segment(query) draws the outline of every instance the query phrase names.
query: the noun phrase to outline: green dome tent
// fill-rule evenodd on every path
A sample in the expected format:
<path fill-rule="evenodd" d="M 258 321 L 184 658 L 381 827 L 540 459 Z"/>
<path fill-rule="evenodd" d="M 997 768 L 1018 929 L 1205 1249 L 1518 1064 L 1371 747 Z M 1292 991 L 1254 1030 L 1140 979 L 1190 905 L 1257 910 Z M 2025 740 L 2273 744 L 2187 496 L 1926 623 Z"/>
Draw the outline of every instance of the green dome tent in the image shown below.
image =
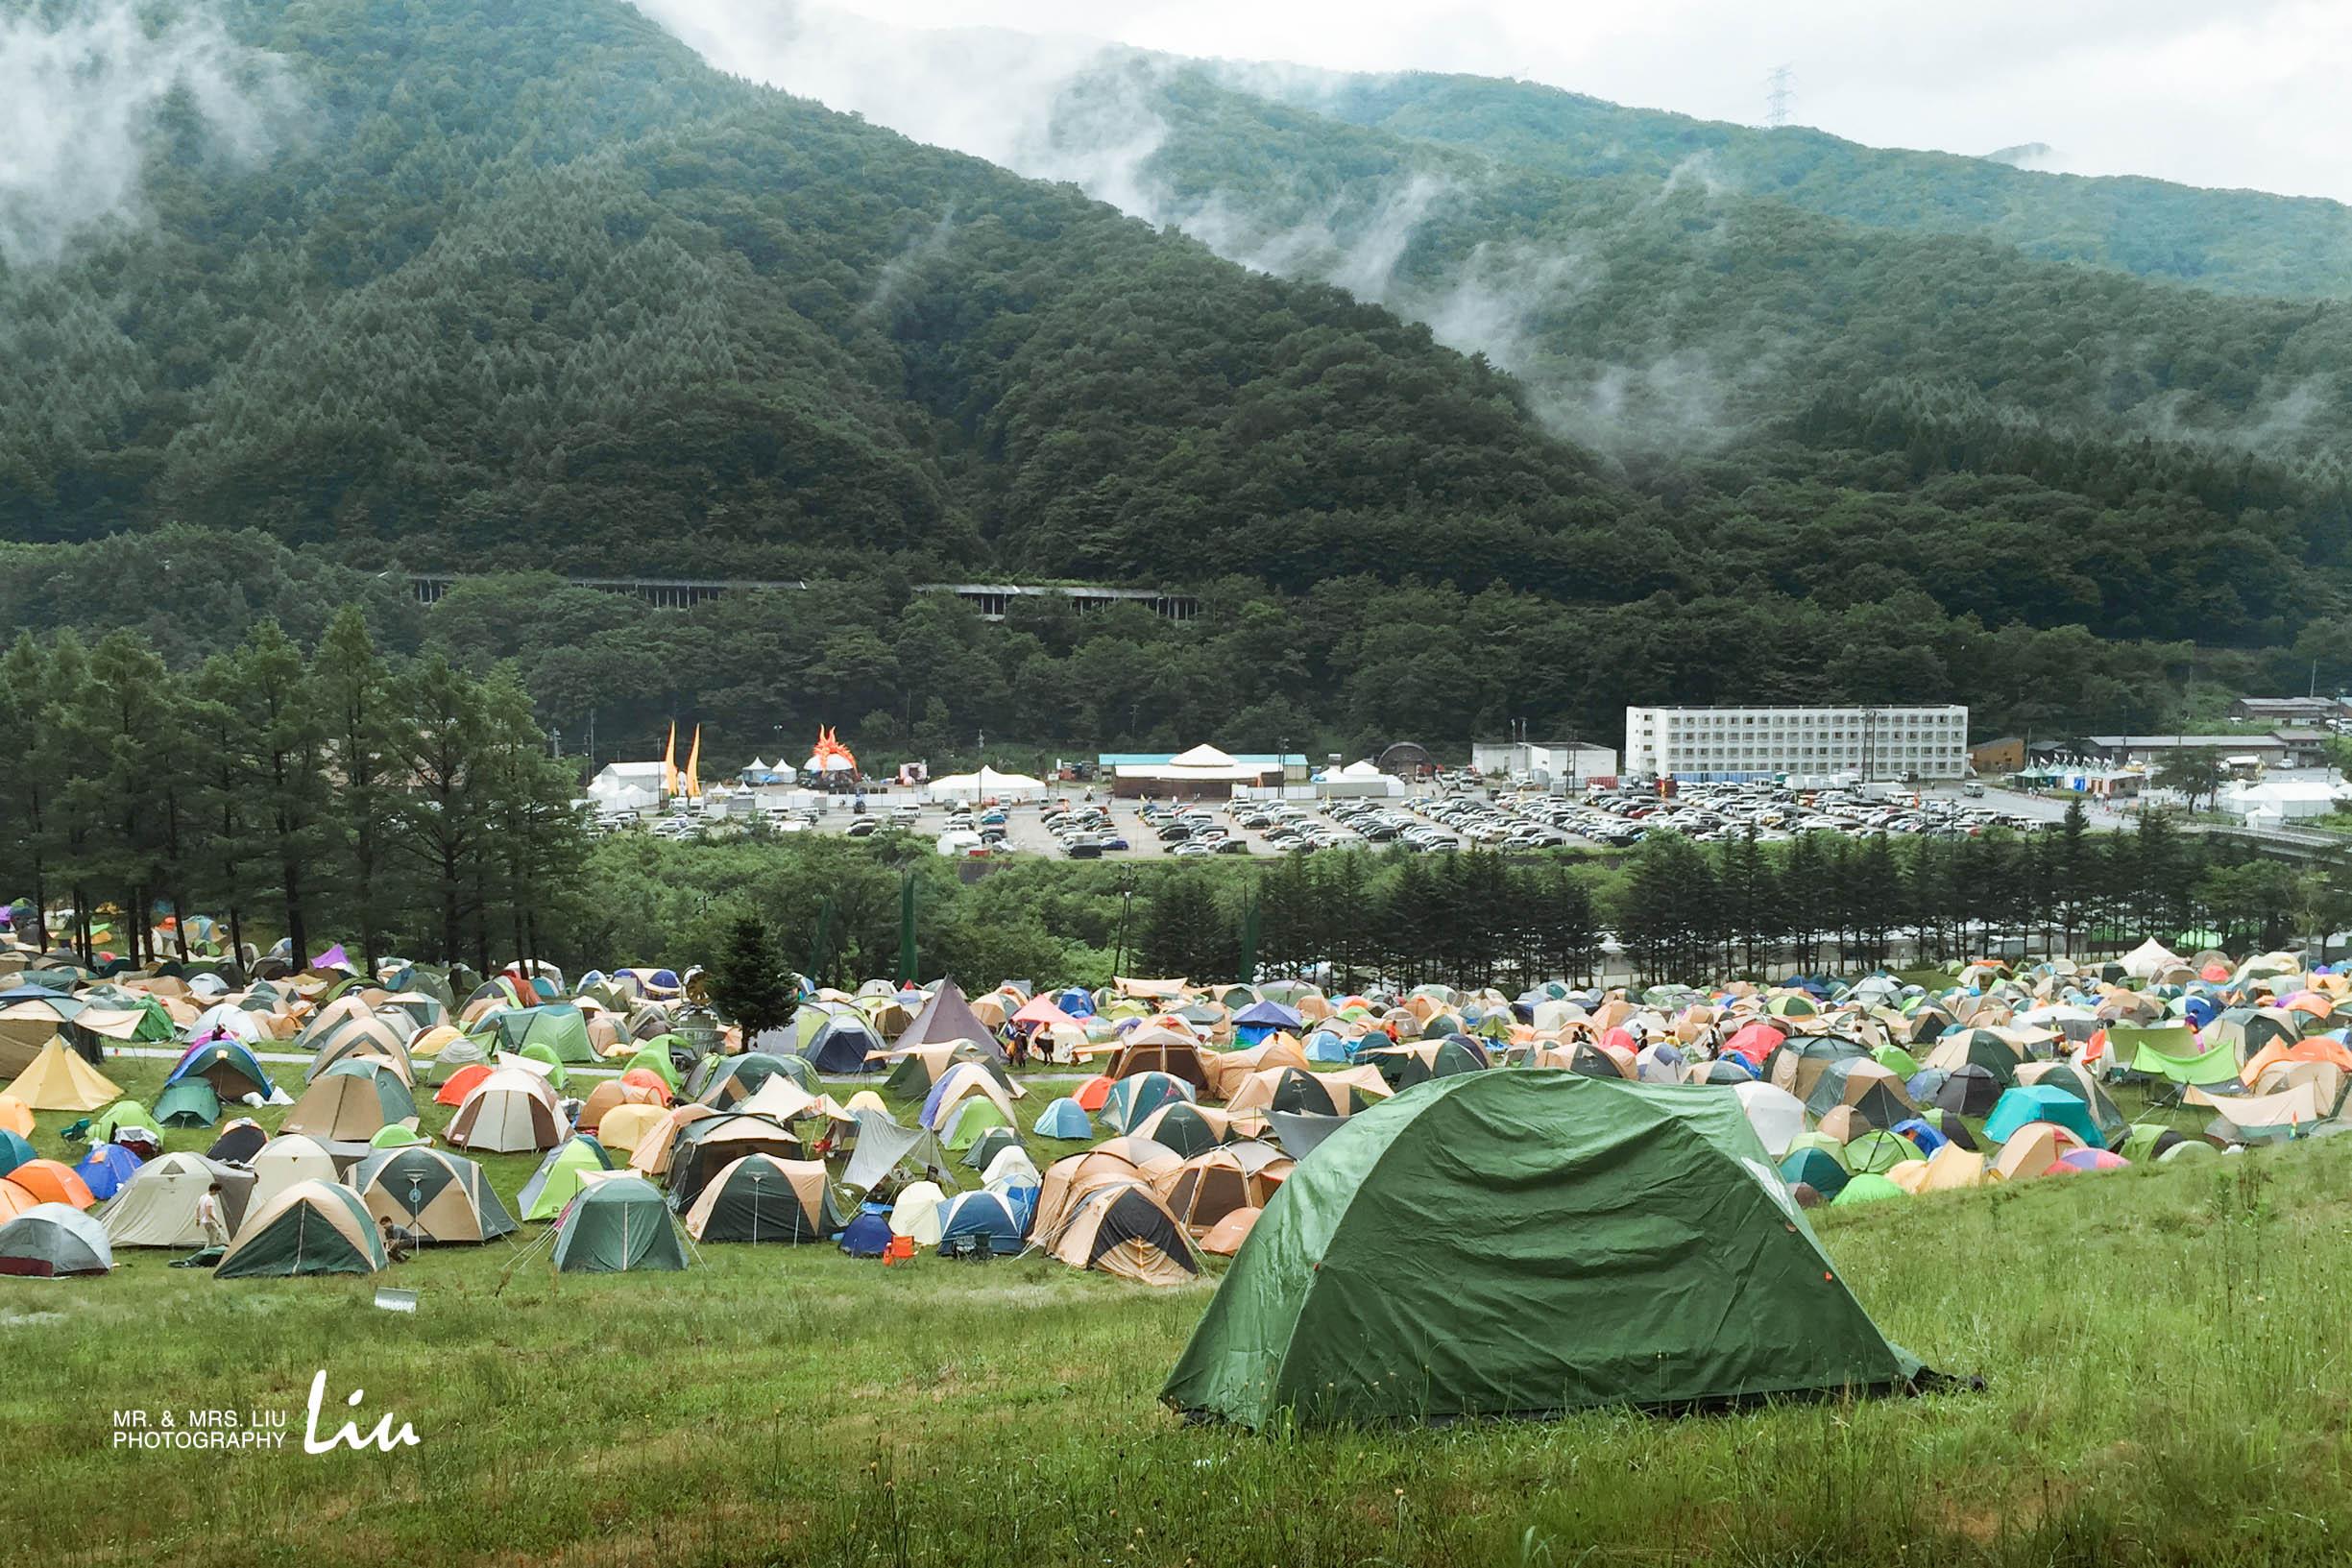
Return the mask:
<path fill-rule="evenodd" d="M 1536 1070 L 1437 1078 L 1346 1121 L 1283 1183 L 1251 1232 L 1161 1394 L 1172 1407 L 1260 1427 L 1287 1409 L 1309 1423 L 1541 1413 L 1612 1404 L 1661 1407 L 1804 1392 L 1912 1387 L 1923 1368 L 1883 1338 L 1831 1266 L 1734 1097 L 1704 1086 L 1655 1086 Z"/>
<path fill-rule="evenodd" d="M 684 1270 L 688 1261 L 674 1222 L 659 1190 L 640 1176 L 614 1176 L 584 1189 L 563 1213 L 556 1229 L 552 1262 L 557 1272 L 618 1272 L 638 1270 Z"/>

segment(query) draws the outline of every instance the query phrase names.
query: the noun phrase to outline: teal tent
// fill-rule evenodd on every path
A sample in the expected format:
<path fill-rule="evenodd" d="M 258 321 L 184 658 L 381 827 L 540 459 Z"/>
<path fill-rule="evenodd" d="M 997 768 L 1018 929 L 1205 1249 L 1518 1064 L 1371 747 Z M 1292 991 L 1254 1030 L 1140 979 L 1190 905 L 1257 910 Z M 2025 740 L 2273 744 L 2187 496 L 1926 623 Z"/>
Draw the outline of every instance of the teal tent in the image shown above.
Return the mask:
<path fill-rule="evenodd" d="M 2046 1122 L 2068 1129 L 2092 1148 L 2106 1148 L 2108 1142 L 2083 1099 L 2053 1085 L 2020 1086 L 2005 1090 L 1983 1125 L 1986 1138 L 1995 1143 L 2003 1143 L 2025 1126 L 2035 1122 Z"/>

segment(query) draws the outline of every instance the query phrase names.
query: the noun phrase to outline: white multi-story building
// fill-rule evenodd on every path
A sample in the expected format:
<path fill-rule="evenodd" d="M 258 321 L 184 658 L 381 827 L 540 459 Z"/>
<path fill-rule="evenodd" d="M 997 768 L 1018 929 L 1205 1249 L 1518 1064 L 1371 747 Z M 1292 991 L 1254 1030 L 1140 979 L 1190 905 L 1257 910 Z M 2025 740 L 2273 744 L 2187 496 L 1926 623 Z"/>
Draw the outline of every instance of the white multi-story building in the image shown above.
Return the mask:
<path fill-rule="evenodd" d="M 1781 775 L 1812 777 L 1852 774 L 1866 782 L 1898 780 L 1907 774 L 1924 779 L 1955 779 L 1968 774 L 1968 709 L 1961 705 L 1909 706 L 1885 705 L 1844 707 L 1629 707 L 1624 768 L 1629 777 L 1672 777 L 1694 781 L 1760 779 Z"/>

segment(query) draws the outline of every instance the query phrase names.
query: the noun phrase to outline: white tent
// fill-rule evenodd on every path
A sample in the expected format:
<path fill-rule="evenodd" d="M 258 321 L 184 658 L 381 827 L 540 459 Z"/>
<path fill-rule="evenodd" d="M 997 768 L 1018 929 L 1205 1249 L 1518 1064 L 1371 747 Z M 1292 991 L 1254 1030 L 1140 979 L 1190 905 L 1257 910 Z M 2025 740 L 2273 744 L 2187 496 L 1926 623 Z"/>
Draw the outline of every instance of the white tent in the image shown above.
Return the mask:
<path fill-rule="evenodd" d="M 2127 977 L 2145 981 L 2153 980 L 2157 976 L 2183 966 L 2184 960 L 2154 938 L 2150 938 L 2120 961 Z"/>
<path fill-rule="evenodd" d="M 1776 1160 L 1785 1155 L 1790 1145 L 1806 1130 L 1805 1106 L 1794 1095 L 1769 1082 L 1740 1082 L 1731 1086 L 1763 1146 Z"/>
<path fill-rule="evenodd" d="M 298 1133 L 283 1134 L 268 1141 L 250 1162 L 256 1180 L 248 1206 L 258 1209 L 291 1187 L 311 1179 L 333 1183 L 337 1178 L 336 1165 L 326 1147 L 314 1139 Z"/>
<path fill-rule="evenodd" d="M 1004 773 L 985 765 L 978 772 L 951 775 L 931 781 L 925 790 L 927 798 L 934 800 L 1033 799 L 1044 796 L 1048 787 L 1042 780 L 1026 775 Z"/>
<path fill-rule="evenodd" d="M 547 1081 L 531 1073 L 508 1068 L 495 1070 L 470 1092 L 450 1120 L 446 1135 L 449 1144 L 478 1152 L 511 1152 L 553 1148 L 571 1130 Z"/>
<path fill-rule="evenodd" d="M 144 1246 L 188 1248 L 204 1245 L 206 1239 L 198 1220 L 198 1204 L 207 1189 L 219 1185 L 223 1229 L 232 1236 L 247 1209 L 247 1197 L 255 1180 L 251 1171 L 212 1162 L 192 1153 L 172 1151 L 145 1164 L 124 1184 L 100 1217 L 111 1245 L 116 1248 Z"/>

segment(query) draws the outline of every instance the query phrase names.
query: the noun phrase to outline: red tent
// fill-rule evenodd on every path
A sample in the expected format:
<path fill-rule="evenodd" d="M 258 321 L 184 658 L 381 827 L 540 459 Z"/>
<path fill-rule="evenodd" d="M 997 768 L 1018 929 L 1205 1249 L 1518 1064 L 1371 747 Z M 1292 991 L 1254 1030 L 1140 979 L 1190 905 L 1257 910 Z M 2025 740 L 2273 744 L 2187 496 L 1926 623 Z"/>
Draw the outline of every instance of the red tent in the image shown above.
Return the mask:
<path fill-rule="evenodd" d="M 491 1073 L 492 1068 L 488 1063 L 473 1063 L 459 1068 L 435 1095 L 435 1102 L 443 1105 L 459 1106 L 471 1091 Z"/>
<path fill-rule="evenodd" d="M 1080 1086 L 1074 1098 L 1081 1108 L 1091 1114 L 1100 1113 L 1115 1081 L 1107 1075 L 1096 1075 Z"/>

